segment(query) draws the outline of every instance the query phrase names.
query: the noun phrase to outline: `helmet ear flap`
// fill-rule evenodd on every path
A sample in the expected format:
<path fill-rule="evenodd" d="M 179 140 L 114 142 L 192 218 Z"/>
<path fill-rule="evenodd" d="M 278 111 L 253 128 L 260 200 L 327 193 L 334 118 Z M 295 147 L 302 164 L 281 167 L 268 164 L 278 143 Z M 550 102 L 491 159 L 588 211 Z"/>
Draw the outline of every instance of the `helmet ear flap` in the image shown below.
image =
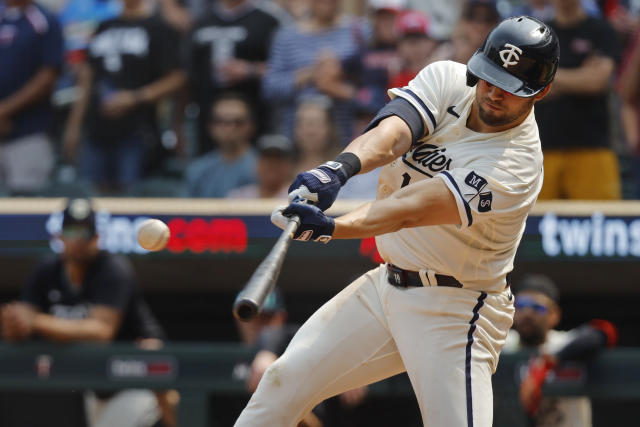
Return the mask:
<path fill-rule="evenodd" d="M 467 86 L 472 87 L 476 85 L 478 81 L 478 77 L 477 77 L 471 73 L 467 70 L 466 77 L 466 82 Z"/>

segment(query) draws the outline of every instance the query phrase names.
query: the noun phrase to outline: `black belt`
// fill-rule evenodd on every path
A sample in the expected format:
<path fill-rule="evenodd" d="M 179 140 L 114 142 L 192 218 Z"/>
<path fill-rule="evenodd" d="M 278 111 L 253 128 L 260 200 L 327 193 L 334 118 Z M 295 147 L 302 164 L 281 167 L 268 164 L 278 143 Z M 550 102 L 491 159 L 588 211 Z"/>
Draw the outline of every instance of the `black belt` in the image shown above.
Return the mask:
<path fill-rule="evenodd" d="M 391 264 L 387 264 L 387 274 L 389 283 L 394 286 L 398 287 L 423 286 L 423 283 L 418 272 L 405 270 Z M 458 280 L 451 276 L 439 274 L 434 274 L 437 283 L 433 283 L 432 286 L 440 286 L 462 288 L 463 286 Z"/>

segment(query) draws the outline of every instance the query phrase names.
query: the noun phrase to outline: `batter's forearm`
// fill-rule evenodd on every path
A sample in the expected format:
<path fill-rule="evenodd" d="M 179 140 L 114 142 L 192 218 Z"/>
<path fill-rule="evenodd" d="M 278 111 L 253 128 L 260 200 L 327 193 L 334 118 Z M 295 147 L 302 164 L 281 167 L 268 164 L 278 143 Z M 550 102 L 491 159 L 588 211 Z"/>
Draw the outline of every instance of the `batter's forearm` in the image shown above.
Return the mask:
<path fill-rule="evenodd" d="M 335 219 L 335 227 L 333 235 L 333 239 L 350 239 L 365 238 L 379 235 L 395 231 L 401 228 L 401 223 L 395 221 L 389 218 L 385 214 L 385 210 L 380 208 L 383 201 L 376 201 L 365 204 L 359 207 L 353 211 Z"/>
<path fill-rule="evenodd" d="M 411 146 L 412 137 L 410 129 L 404 121 L 396 116 L 391 116 L 381 121 L 379 125 L 352 141 L 345 149 L 344 152 L 351 152 L 359 157 L 361 164 L 361 173 L 366 173 L 376 168 L 387 164 L 399 157 L 408 151 Z"/>
<path fill-rule="evenodd" d="M 435 178 L 418 182 L 400 189 L 387 198 L 373 201 L 359 207 L 353 211 L 335 219 L 333 238 L 338 239 L 363 238 L 375 236 L 413 227 L 446 224 L 461 224 L 460 218 L 456 202 L 454 197 L 442 179 Z"/>

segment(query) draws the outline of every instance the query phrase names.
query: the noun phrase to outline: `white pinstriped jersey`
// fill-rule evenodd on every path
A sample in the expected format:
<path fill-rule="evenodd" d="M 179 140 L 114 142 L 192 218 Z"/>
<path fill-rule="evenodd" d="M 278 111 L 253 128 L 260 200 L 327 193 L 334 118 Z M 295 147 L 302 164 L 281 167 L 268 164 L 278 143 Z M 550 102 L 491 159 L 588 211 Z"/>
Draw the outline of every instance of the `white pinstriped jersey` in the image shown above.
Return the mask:
<path fill-rule="evenodd" d="M 403 186 L 425 179 L 437 178 L 443 180 L 455 197 L 462 222 L 461 226 L 448 225 L 408 228 L 380 236 L 376 240 L 380 254 L 386 261 L 408 270 L 418 271 L 428 269 L 440 274 L 452 275 L 466 287 L 491 292 L 503 291 L 506 283 L 506 274 L 512 270 L 515 253 L 523 233 L 527 216 L 537 197 L 542 185 L 542 154 L 538 131 L 533 110 L 521 124 L 511 129 L 495 133 L 479 133 L 465 127 L 475 95 L 475 87 L 466 86 L 466 66 L 449 60 L 428 65 L 404 88 L 396 88 L 389 91 L 391 97 L 402 97 L 411 103 L 421 115 L 429 134 L 407 153 L 384 167 L 380 175 L 377 198 L 385 198 Z"/>

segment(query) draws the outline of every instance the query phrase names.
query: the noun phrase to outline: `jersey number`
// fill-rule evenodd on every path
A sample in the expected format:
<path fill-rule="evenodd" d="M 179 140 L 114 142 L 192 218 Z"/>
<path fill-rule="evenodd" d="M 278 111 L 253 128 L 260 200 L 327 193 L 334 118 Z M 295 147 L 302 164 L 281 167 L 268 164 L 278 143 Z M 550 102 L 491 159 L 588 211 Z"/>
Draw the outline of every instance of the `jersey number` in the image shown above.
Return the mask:
<path fill-rule="evenodd" d="M 401 188 L 402 188 L 408 185 L 410 181 L 411 177 L 408 173 L 405 172 L 402 176 L 403 178 L 402 185 L 401 183 Z"/>

